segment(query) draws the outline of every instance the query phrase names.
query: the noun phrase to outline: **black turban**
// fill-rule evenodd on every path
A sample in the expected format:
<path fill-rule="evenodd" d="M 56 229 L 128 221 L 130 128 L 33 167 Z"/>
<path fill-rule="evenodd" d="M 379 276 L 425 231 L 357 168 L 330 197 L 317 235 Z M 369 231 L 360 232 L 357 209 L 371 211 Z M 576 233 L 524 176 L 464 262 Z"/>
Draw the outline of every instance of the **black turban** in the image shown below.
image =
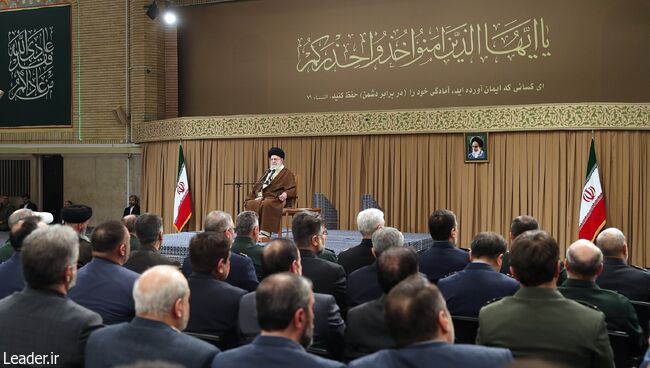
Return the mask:
<path fill-rule="evenodd" d="M 285 158 L 285 154 L 283 150 L 281 148 L 277 147 L 273 147 L 268 150 L 268 155 L 269 159 L 272 155 L 280 156 L 279 157 L 284 160 Z"/>
<path fill-rule="evenodd" d="M 88 206 L 81 204 L 77 204 L 62 208 L 61 213 L 62 220 L 66 223 L 82 223 L 86 221 L 91 218 L 92 214 L 92 208 Z"/>

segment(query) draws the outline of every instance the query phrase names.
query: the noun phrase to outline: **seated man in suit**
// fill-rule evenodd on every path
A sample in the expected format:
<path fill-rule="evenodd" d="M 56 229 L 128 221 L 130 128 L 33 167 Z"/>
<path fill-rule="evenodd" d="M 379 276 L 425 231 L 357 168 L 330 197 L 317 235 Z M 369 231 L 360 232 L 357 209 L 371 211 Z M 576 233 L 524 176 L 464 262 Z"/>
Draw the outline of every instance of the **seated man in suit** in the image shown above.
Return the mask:
<path fill-rule="evenodd" d="M 23 204 L 21 207 L 24 208 L 29 209 L 33 211 L 38 211 L 37 205 L 31 201 L 30 195 L 29 194 L 25 194 L 22 196 Z"/>
<path fill-rule="evenodd" d="M 610 290 L 601 289 L 595 282 L 598 275 L 603 271 L 603 256 L 601 250 L 588 240 L 581 239 L 571 244 L 567 250 L 565 264 L 569 277 L 558 290 L 567 298 L 585 302 L 595 306 L 604 313 L 608 330 L 625 332 L 630 336 L 631 350 L 635 353 L 641 353 L 643 341 L 643 334 L 635 311 L 632 305 L 626 297 Z"/>
<path fill-rule="evenodd" d="M 333 296 L 326 294 L 314 293 L 314 319 L 313 342 L 312 347 L 324 351 L 331 357 L 340 358 L 343 348 L 343 336 L 345 328 L 345 323 L 341 316 L 340 310 Z M 274 240 L 265 247 L 262 261 L 264 274 L 269 275 L 284 272 L 290 272 L 298 275 L 302 275 L 302 268 L 300 254 L 296 246 L 291 240 L 279 238 Z M 256 302 L 256 293 L 252 292 L 242 297 L 239 306 L 239 326 L 242 337 L 247 342 L 251 341 L 261 332 L 257 321 Z"/>
<path fill-rule="evenodd" d="M 257 244 L 257 238 L 259 234 L 259 226 L 258 217 L 256 213 L 252 211 L 244 211 L 237 216 L 236 227 L 236 236 L 231 247 L 233 252 L 245 255 L 251 259 L 254 265 L 258 279 L 262 279 L 263 276 L 261 260 L 264 247 Z"/>
<path fill-rule="evenodd" d="M 296 196 L 296 186 L 294 174 L 284 166 L 285 153 L 281 148 L 273 147 L 268 152 L 269 164 L 269 168 L 253 187 L 244 204 L 244 209 L 258 213 L 260 222 L 261 235 L 268 238 L 272 233 L 279 230 L 282 213 L 282 209 L 286 206 L 288 200 L 293 200 Z"/>
<path fill-rule="evenodd" d="M 2 329 L 0 336 L 0 348 L 3 352 L 5 364 L 16 366 L 20 364 L 27 365 L 24 361 L 30 355 L 43 358 L 38 366 L 83 367 L 86 342 L 91 332 L 103 326 L 99 315 L 71 301 L 66 295 L 75 282 L 78 253 L 78 235 L 70 228 L 59 225 L 49 227 L 35 230 L 24 240 L 21 253 L 24 276 L 27 285 L 23 290 L 0 300 L 0 325 Z"/>
<path fill-rule="evenodd" d="M 78 272 L 76 285 L 69 294 L 71 299 L 83 306 L 100 314 L 107 325 L 130 321 L 135 316 L 135 308 L 132 294 L 134 283 L 140 275 L 122 266 L 128 258 L 130 253 L 130 236 L 125 226 L 120 221 L 108 221 L 97 226 L 91 235 L 91 243 L 93 247 L 93 259 Z"/>
<path fill-rule="evenodd" d="M 294 240 L 300 251 L 302 262 L 302 269 L 303 275 L 312 281 L 314 288 L 314 292 L 333 295 L 342 311 L 345 311 L 346 301 L 346 276 L 343 267 L 335 263 L 330 262 L 317 257 L 317 253 L 324 249 L 325 243 L 325 235 L 326 231 L 324 219 L 318 214 L 313 212 L 304 211 L 297 214 L 293 217 L 292 226 L 292 232 Z"/>
<path fill-rule="evenodd" d="M 418 259 L 417 254 L 412 248 L 404 247 L 392 247 L 381 253 L 377 260 L 377 276 L 383 295 L 378 299 L 357 306 L 349 310 L 347 316 L 347 326 L 345 337 L 345 360 L 352 360 L 375 352 L 379 350 L 397 347 L 396 343 L 389 331 L 385 321 L 385 296 L 394 286 L 407 277 L 418 274 Z"/>
<path fill-rule="evenodd" d="M 418 275 L 414 275 L 402 281 L 391 290 L 386 298 L 385 315 L 389 330 L 400 348 L 383 350 L 349 363 L 349 368 L 373 368 L 377 367 L 392 368 L 433 366 L 443 368 L 461 367 L 466 368 L 500 368 L 512 361 L 512 354 L 506 349 L 490 348 L 472 345 L 454 345 L 454 329 L 451 316 L 437 287 Z"/>
<path fill-rule="evenodd" d="M 41 221 L 40 217 L 36 216 L 30 216 L 18 221 L 12 228 L 9 239 L 11 245 L 14 251 L 10 259 L 0 265 L 0 299 L 1 299 L 15 292 L 22 290 L 25 286 L 25 282 L 21 258 L 22 253 L 21 249 L 25 238 L 39 227 L 44 228 L 46 227 L 45 223 Z"/>
<path fill-rule="evenodd" d="M 498 234 L 490 232 L 480 233 L 472 240 L 470 254 L 471 262 L 461 271 L 438 281 L 437 286 L 445 298 L 449 310 L 452 315 L 478 317 L 479 310 L 489 301 L 500 297 L 513 295 L 519 288 L 519 283 L 514 279 L 498 272 L 503 255 L 506 250 L 505 240 Z"/>
<path fill-rule="evenodd" d="M 230 271 L 227 278 L 224 281 L 236 287 L 249 291 L 254 291 L 257 287 L 259 283 L 254 266 L 253 261 L 248 257 L 232 251 L 231 248 L 230 261 Z M 230 215 L 222 211 L 210 211 L 205 219 L 203 228 L 205 232 L 216 232 L 224 234 L 231 242 L 234 237 L 234 232 L 235 226 Z M 192 272 L 192 262 L 189 254 L 183 261 L 182 272 L 188 278 Z"/>
<path fill-rule="evenodd" d="M 559 276 L 559 247 L 554 239 L 544 231 L 535 230 L 526 232 L 516 238 L 511 248 L 511 267 L 514 277 L 521 283 L 521 288 L 512 297 L 507 297 L 483 307 L 480 311 L 477 344 L 509 348 L 517 359 L 524 358 L 538 358 L 575 367 L 613 367 L 613 355 L 606 329 L 605 318 L 603 313 L 563 297 L 556 289 L 556 283 Z"/>
<path fill-rule="evenodd" d="M 603 271 L 595 281 L 602 288 L 616 291 L 631 300 L 636 301 L 650 302 L 650 272 L 640 267 L 628 264 L 628 246 L 624 235 L 618 228 L 609 228 L 602 231 L 598 236 L 596 240 L 596 244 L 601 250 L 604 256 L 604 266 Z"/>
<path fill-rule="evenodd" d="M 431 214 L 428 224 L 430 233 L 433 239 L 433 245 L 428 249 L 419 255 L 419 264 L 420 272 L 424 273 L 430 281 L 435 283 L 440 279 L 463 269 L 469 262 L 469 257 L 468 253 L 455 247 L 455 242 L 457 235 L 457 223 L 455 214 L 448 210 L 437 210 Z"/>
<path fill-rule="evenodd" d="M 539 226 L 538 222 L 534 217 L 526 215 L 522 215 L 515 218 L 511 223 L 509 235 L 511 245 L 515 238 L 526 231 L 533 230 L 538 230 Z M 507 275 L 512 276 L 510 272 L 510 255 L 509 251 L 505 251 L 501 265 L 500 272 Z M 560 264 L 560 274 L 556 285 L 559 286 L 567 279 L 567 274 L 562 261 Z"/>
<path fill-rule="evenodd" d="M 348 275 L 361 267 L 369 265 L 375 262 L 375 257 L 372 252 L 372 234 L 378 229 L 384 226 L 384 214 L 381 210 L 374 208 L 370 208 L 360 212 L 357 217 L 357 227 L 362 236 L 362 240 L 360 244 L 341 252 L 338 256 L 338 263 L 343 266 Z"/>
<path fill-rule="evenodd" d="M 231 285 L 224 281 L 227 277 L 230 270 L 230 249 L 231 241 L 223 233 L 211 232 L 205 232 L 195 235 L 190 242 L 190 253 L 193 271 L 188 279 L 190 291 L 190 318 L 186 331 L 216 335 L 221 337 L 221 347 L 234 347 L 237 343 L 237 321 L 240 299 L 247 291 Z"/>
<path fill-rule="evenodd" d="M 137 218 L 135 228 L 136 234 L 140 242 L 140 249 L 132 255 L 123 266 L 140 274 L 152 267 L 158 265 L 169 265 L 179 267 L 179 263 L 166 257 L 160 253 L 164 232 L 163 231 L 162 218 L 158 214 L 146 213 Z"/>
<path fill-rule="evenodd" d="M 128 206 L 124 209 L 123 214 L 123 216 L 132 215 L 140 215 L 140 213 L 139 198 L 135 195 L 130 195 L 128 198 Z"/>
<path fill-rule="evenodd" d="M 348 307 L 353 307 L 380 298 L 383 293 L 378 281 L 377 262 L 371 264 L 360 268 L 349 275 L 348 279 L 347 302 Z M 393 247 L 402 247 L 404 243 L 404 238 L 402 233 L 397 229 L 390 227 L 385 227 L 375 231 L 372 237 L 372 252 L 375 257 L 379 257 L 382 252 Z"/>
<path fill-rule="evenodd" d="M 270 275 L 263 280 L 255 293 L 257 317 L 261 331 L 261 335 L 255 338 L 252 343 L 220 354 L 213 360 L 212 368 L 221 368 L 260 367 L 272 368 L 335 367 L 344 367 L 344 364 L 309 354 L 304 350 L 312 343 L 314 327 L 314 299 L 311 282 L 307 279 L 293 273 L 285 272 Z"/>
<path fill-rule="evenodd" d="M 61 213 L 62 220 L 65 225 L 73 229 L 78 234 L 79 240 L 79 253 L 78 268 L 80 268 L 91 261 L 92 257 L 92 247 L 89 239 L 86 235 L 88 225 L 93 212 L 91 207 L 81 204 L 76 204 L 62 208 Z"/>
<path fill-rule="evenodd" d="M 199 368 L 210 367 L 210 363 L 218 351 L 216 347 L 181 332 L 186 327 L 190 313 L 189 299 L 190 293 L 186 279 L 174 266 L 160 265 L 151 268 L 144 272 L 135 284 L 133 294 L 135 300 L 136 316 L 131 322 L 110 326 L 93 333 L 88 341 L 86 352 L 86 367 L 107 368 L 134 363 L 138 361 L 158 360 L 173 363 L 177 363 L 187 368 Z"/>

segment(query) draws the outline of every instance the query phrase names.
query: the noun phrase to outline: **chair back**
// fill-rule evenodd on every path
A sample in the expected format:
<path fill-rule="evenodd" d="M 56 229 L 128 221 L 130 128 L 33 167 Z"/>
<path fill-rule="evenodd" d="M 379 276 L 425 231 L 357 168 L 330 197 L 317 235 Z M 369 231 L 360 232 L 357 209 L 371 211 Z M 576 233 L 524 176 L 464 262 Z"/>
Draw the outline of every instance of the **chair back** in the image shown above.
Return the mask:
<path fill-rule="evenodd" d="M 644 340 L 646 343 L 650 334 L 650 303 L 647 302 L 630 300 L 631 303 L 635 310 L 640 325 L 643 331 L 645 336 Z"/>
<path fill-rule="evenodd" d="M 631 357 L 632 353 L 630 347 L 630 337 L 625 332 L 619 331 L 608 331 L 608 335 L 611 347 L 613 351 L 614 357 L 614 361 L 616 368 L 628 368 L 632 367 L 632 362 Z"/>
<path fill-rule="evenodd" d="M 220 349 L 221 350 L 225 350 L 233 346 L 225 346 L 224 342 L 220 336 L 211 334 L 200 333 L 194 332 L 184 331 L 185 334 L 199 339 L 212 345 Z"/>
<path fill-rule="evenodd" d="M 452 321 L 454 326 L 455 336 L 455 343 L 466 344 L 475 344 L 479 325 L 478 318 L 474 317 L 458 316 L 452 316 Z"/>

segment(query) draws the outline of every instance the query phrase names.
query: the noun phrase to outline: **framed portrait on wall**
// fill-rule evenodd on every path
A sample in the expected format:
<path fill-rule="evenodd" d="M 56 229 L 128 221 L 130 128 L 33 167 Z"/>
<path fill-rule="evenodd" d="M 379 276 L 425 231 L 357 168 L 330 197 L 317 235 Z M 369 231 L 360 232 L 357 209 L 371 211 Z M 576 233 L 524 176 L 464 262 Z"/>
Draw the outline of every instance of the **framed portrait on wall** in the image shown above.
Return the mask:
<path fill-rule="evenodd" d="M 465 162 L 471 162 L 475 163 L 480 162 L 488 162 L 488 132 L 474 132 L 472 133 L 464 133 L 465 149 Z"/>

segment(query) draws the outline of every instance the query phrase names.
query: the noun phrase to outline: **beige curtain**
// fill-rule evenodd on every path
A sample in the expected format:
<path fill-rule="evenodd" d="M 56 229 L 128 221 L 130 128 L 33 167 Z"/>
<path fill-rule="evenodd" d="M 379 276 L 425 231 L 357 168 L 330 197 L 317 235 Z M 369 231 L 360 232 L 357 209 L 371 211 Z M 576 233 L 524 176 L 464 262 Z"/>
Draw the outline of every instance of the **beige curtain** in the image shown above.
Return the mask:
<path fill-rule="evenodd" d="M 538 219 L 542 227 L 556 237 L 563 250 L 577 237 L 580 196 L 585 175 L 591 131 L 491 133 L 488 139 L 489 163 L 466 163 L 463 134 L 427 134 L 204 140 L 183 141 L 194 211 L 187 230 L 200 229 L 205 214 L 214 208 L 236 213 L 235 189 L 228 182 L 257 180 L 267 166 L 266 152 L 270 146 L 281 146 L 287 154 L 285 165 L 299 176 L 299 206 L 311 206 L 312 193 L 324 193 L 338 209 L 340 229 L 355 229 L 361 194 L 370 193 L 384 209 L 388 225 L 406 232 L 427 232 L 427 218 L 434 209 L 447 208 L 457 213 L 460 233 L 459 244 L 467 246 L 475 234 L 481 231 L 495 231 L 507 237 L 511 218 L 521 214 L 530 214 Z M 620 227 L 627 236 L 633 262 L 643 265 L 650 264 L 650 252 L 645 251 L 645 240 L 650 238 L 650 196 L 646 193 L 650 187 L 650 131 L 600 131 L 595 133 L 597 156 L 607 209 L 608 226 Z M 175 186 L 179 146 L 177 142 L 146 143 L 143 158 L 143 206 L 147 211 L 163 214 L 166 232 L 172 232 L 173 192 Z M 249 188 L 244 188 L 240 200 L 244 198 Z"/>

